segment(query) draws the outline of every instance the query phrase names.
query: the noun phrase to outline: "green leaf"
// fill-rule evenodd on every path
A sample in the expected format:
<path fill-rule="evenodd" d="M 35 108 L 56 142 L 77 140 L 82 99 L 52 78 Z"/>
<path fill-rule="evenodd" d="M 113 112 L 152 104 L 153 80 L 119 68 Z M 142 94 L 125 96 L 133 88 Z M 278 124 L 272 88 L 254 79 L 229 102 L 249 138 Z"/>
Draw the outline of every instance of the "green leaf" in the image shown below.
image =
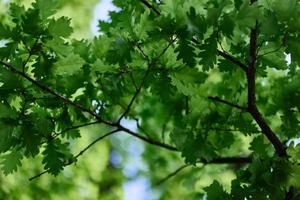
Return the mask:
<path fill-rule="evenodd" d="M 268 154 L 269 145 L 264 142 L 264 136 L 258 136 L 254 138 L 250 145 L 250 150 L 255 151 L 253 152 L 259 156 L 259 157 L 263 158 L 269 155 Z"/>
<path fill-rule="evenodd" d="M 63 171 L 63 168 L 65 164 L 65 160 L 66 156 L 65 156 L 63 151 L 61 150 L 62 146 L 61 142 L 58 140 L 57 140 L 49 142 L 43 152 L 44 157 L 43 159 L 44 169 L 50 171 L 48 172 L 56 176 L 56 174 L 57 176 L 62 169 Z"/>
<path fill-rule="evenodd" d="M 46 19 L 52 15 L 56 13 L 56 9 L 59 3 L 59 1 L 57 0 L 36 0 L 36 1 L 33 5 L 33 7 L 39 11 L 39 16 L 40 14 L 41 19 Z"/>
<path fill-rule="evenodd" d="M 38 37 L 43 34 L 44 29 L 42 25 L 42 22 L 40 17 L 39 14 L 38 10 L 30 9 L 22 16 L 22 27 L 24 32 L 28 34 L 33 36 L 34 37 Z"/>
<path fill-rule="evenodd" d="M 105 73 L 107 72 L 116 73 L 117 66 L 104 63 L 102 60 L 98 59 L 91 65 L 91 68 L 92 72 Z"/>
<path fill-rule="evenodd" d="M 253 28 L 255 26 L 256 20 L 258 20 L 260 16 L 260 12 L 257 3 L 250 4 L 249 0 L 245 0 L 243 4 L 241 6 L 236 17 L 236 21 L 239 27 L 242 31 L 247 33 L 249 28 Z"/>
<path fill-rule="evenodd" d="M 287 150 L 288 156 L 289 154 L 289 159 L 294 163 L 298 163 L 296 164 L 300 163 L 300 144 L 295 145 L 294 141 L 292 141 L 289 145 L 288 149 Z"/>
<path fill-rule="evenodd" d="M 204 188 L 204 189 L 207 193 L 207 200 L 229 200 L 230 198 L 230 196 L 226 193 L 221 184 L 216 181 L 215 181 L 208 187 Z"/>
<path fill-rule="evenodd" d="M 2 156 L 1 161 L 2 159 L 1 163 L 2 167 L 1 168 L 4 174 L 7 175 L 13 173 L 15 171 L 17 171 L 18 167 L 20 167 L 22 165 L 21 160 L 23 156 L 22 155 L 20 151 L 21 150 L 12 150 L 11 152 Z"/>
<path fill-rule="evenodd" d="M 222 19 L 220 23 L 220 27 L 223 34 L 227 37 L 229 37 L 229 38 L 233 36 L 233 34 L 235 26 L 235 22 L 233 17 L 227 14 L 225 14 Z"/>
<path fill-rule="evenodd" d="M 204 159 L 208 161 L 212 160 L 216 155 L 213 148 L 212 147 L 201 135 L 197 135 L 195 136 L 192 131 L 186 130 L 174 130 L 170 136 L 172 140 L 175 144 L 178 149 L 182 152 L 182 157 L 184 157 L 187 163 L 196 164 L 196 162 L 200 159 Z"/>
<path fill-rule="evenodd" d="M 131 57 L 130 53 L 131 49 L 130 43 L 124 38 L 119 36 L 119 37 L 116 38 L 114 43 L 112 47 L 108 52 L 106 59 L 106 61 L 112 64 L 117 64 L 118 62 L 121 66 L 124 65 L 128 60 L 129 62 L 131 61 Z"/>
<path fill-rule="evenodd" d="M 18 21 L 21 20 L 22 15 L 25 13 L 25 7 L 17 4 L 15 3 L 11 3 L 9 6 L 10 13 L 14 20 Z"/>
<path fill-rule="evenodd" d="M 216 59 L 217 53 L 217 42 L 215 38 L 213 37 L 209 37 L 211 38 L 206 39 L 204 43 L 200 47 L 201 52 L 199 54 L 200 59 L 201 59 L 199 64 L 202 65 L 204 71 L 208 71 L 209 69 L 213 68 L 217 61 L 217 57 Z"/>
<path fill-rule="evenodd" d="M 171 80 L 172 80 L 171 84 L 175 86 L 178 90 L 181 93 L 187 96 L 196 95 L 197 88 L 199 85 L 200 84 L 204 83 L 207 77 L 207 74 L 198 71 L 198 70 L 194 68 L 190 68 L 184 67 L 186 68 L 182 68 L 175 71 L 171 74 Z"/>
<path fill-rule="evenodd" d="M 288 181 L 288 185 L 294 187 L 300 187 L 300 181 L 299 183 L 300 175 L 300 167 L 298 163 L 297 165 L 293 165 L 291 166 L 291 170 Z"/>
<path fill-rule="evenodd" d="M 72 34 L 73 30 L 71 26 L 70 25 L 70 19 L 69 19 L 66 17 L 61 17 L 57 19 L 58 20 L 53 19 L 50 21 L 48 29 L 50 34 L 55 37 L 68 37 Z"/>
<path fill-rule="evenodd" d="M 79 55 L 73 53 L 65 57 L 60 57 L 60 59 L 55 63 L 54 64 L 54 72 L 56 75 L 65 76 L 71 76 L 81 71 L 82 67 L 85 62 Z"/>
<path fill-rule="evenodd" d="M 189 40 L 184 39 L 180 39 L 182 40 L 179 40 L 179 44 L 178 48 L 176 48 L 175 52 L 179 52 L 178 55 L 178 59 L 183 59 L 183 62 L 188 66 L 193 67 L 191 66 L 195 66 L 196 62 L 196 57 L 195 48 L 191 45 Z"/>
<path fill-rule="evenodd" d="M 10 126 L 5 124 L 2 122 L 0 122 L 0 138 L 1 136 L 0 144 L 0 153 L 1 153 L 8 151 L 14 144 L 13 129 L 14 128 Z"/>
<path fill-rule="evenodd" d="M 55 38 L 55 39 L 47 41 L 44 45 L 47 49 L 49 49 L 55 53 L 55 54 L 66 57 L 73 53 L 74 51 L 74 47 L 65 43 L 63 39 L 61 38 Z"/>

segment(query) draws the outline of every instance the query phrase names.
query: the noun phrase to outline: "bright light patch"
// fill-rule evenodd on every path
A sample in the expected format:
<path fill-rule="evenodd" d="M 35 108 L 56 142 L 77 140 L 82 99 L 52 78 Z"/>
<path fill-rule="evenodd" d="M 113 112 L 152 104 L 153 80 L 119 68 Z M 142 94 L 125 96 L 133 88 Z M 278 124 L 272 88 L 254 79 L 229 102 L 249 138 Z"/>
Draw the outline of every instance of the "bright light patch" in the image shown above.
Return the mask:
<path fill-rule="evenodd" d="M 95 7 L 94 12 L 94 16 L 91 25 L 91 29 L 93 34 L 95 35 L 99 35 L 102 33 L 99 31 L 98 22 L 99 20 L 108 21 L 110 20 L 109 12 L 112 11 L 119 11 L 120 9 L 113 4 L 111 0 L 101 0 L 99 4 Z"/>

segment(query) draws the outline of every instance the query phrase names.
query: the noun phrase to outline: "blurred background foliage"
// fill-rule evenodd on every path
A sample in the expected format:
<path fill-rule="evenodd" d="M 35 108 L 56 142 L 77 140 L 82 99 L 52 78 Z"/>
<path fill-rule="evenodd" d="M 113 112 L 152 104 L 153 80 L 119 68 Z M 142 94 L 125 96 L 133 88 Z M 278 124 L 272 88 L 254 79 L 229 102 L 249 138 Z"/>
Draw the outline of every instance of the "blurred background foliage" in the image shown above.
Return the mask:
<path fill-rule="evenodd" d="M 175 176 L 170 179 L 163 182 L 162 181 L 167 175 L 184 165 L 184 162 L 178 153 L 174 153 L 163 150 L 159 152 L 155 151 L 156 147 L 149 146 L 124 135 L 121 133 L 100 142 L 83 155 L 76 164 L 66 167 L 63 172 L 56 177 L 46 174 L 31 182 L 27 179 L 32 176 L 39 173 L 42 169 L 41 159 L 30 159 L 22 161 L 22 165 L 16 173 L 6 176 L 0 173 L 0 199 L 11 200 L 44 200 L 79 199 L 92 200 L 96 199 L 107 200 L 113 200 L 124 199 L 127 187 L 126 184 L 140 177 L 145 178 L 149 186 L 142 186 L 148 188 L 142 196 L 142 200 L 153 199 L 180 199 L 184 198 L 193 199 L 200 199 L 197 195 L 203 192 L 203 188 L 211 184 L 213 180 L 217 180 L 228 190 L 230 190 L 230 183 L 235 177 L 232 169 L 225 165 L 207 165 L 199 164 L 195 166 L 187 166 Z M 57 15 L 70 17 L 74 32 L 72 37 L 78 39 L 94 37 L 91 31 L 91 21 L 93 18 L 94 8 L 100 2 L 97 0 L 60 0 L 60 9 Z M 80 129 L 82 139 L 74 141 L 70 140 L 73 152 L 78 152 L 93 140 L 96 132 L 101 132 L 105 133 L 105 128 L 97 125 Z M 231 147 L 231 150 L 235 149 L 247 155 L 250 137 L 240 136 L 240 140 L 236 146 Z M 0 21 L 2 22 L 6 20 L 9 1 L 0 0 Z M 159 117 L 149 122 L 146 121 L 142 124 L 150 130 L 154 127 L 160 127 L 162 123 Z M 137 183 L 135 183 L 136 191 L 128 195 L 125 200 L 138 199 L 135 193 L 142 187 Z M 31 5 L 32 0 L 11 0 L 11 2 L 22 3 L 26 8 Z M 126 122 L 131 125 L 135 127 L 135 122 Z M 242 166 L 233 166 L 238 168 Z"/>

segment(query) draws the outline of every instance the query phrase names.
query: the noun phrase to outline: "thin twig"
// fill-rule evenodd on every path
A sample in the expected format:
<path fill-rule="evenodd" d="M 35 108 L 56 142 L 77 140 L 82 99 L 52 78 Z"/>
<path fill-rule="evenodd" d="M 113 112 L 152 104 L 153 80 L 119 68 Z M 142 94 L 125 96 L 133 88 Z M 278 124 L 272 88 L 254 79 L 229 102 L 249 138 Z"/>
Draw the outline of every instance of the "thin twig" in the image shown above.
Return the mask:
<path fill-rule="evenodd" d="M 268 52 L 266 52 L 257 56 L 257 59 L 266 55 L 277 52 L 278 51 L 282 48 L 282 45 L 281 45 L 275 49 Z"/>
<path fill-rule="evenodd" d="M 140 45 L 140 44 L 137 43 L 136 46 L 141 53 L 148 62 L 150 61 L 150 58 L 149 57 L 145 52 Z"/>
<path fill-rule="evenodd" d="M 185 164 L 181 166 L 166 176 L 160 180 L 156 183 L 156 186 L 158 186 L 164 183 L 168 180 L 175 176 L 181 171 L 190 166 L 192 165 L 189 164 Z"/>
<path fill-rule="evenodd" d="M 134 79 L 132 72 L 129 72 L 129 76 L 136 91 L 138 90 L 138 87 Z"/>
<path fill-rule="evenodd" d="M 208 98 L 214 101 L 216 101 L 230 106 L 238 109 L 244 112 L 247 112 L 248 111 L 246 107 L 243 107 L 239 105 L 229 102 L 218 97 L 214 97 L 210 96 Z"/>
<path fill-rule="evenodd" d="M 34 48 L 38 42 L 39 38 L 37 38 L 34 43 L 33 46 L 29 49 L 26 48 L 27 50 L 28 52 L 28 56 L 24 63 L 23 63 L 22 67 L 22 71 L 25 75 L 25 68 L 27 64 L 32 56 L 34 52 Z M 27 46 L 26 45 L 24 42 L 25 47 Z"/>
<path fill-rule="evenodd" d="M 109 136 L 121 130 L 117 129 L 112 131 L 111 131 L 99 137 L 92 142 L 77 154 L 74 158 L 76 159 L 82 155 L 90 148 L 95 144 L 100 141 L 107 137 L 108 136 Z M 72 161 L 71 163 L 67 164 L 69 165 L 73 163 Z"/>
<path fill-rule="evenodd" d="M 150 136 L 144 128 L 140 125 L 139 120 L 140 119 L 135 118 L 134 119 L 136 122 L 137 128 L 141 130 L 149 139 L 150 137 Z"/>
<path fill-rule="evenodd" d="M 136 99 L 140 93 L 145 83 L 147 78 L 150 73 L 151 69 L 155 66 L 156 62 L 167 50 L 173 43 L 176 39 L 175 37 L 172 41 L 170 41 L 168 45 L 164 48 L 160 54 L 150 62 L 148 61 L 149 62 L 148 67 L 142 79 L 140 84 L 135 93 L 131 99 L 129 103 L 126 108 L 126 109 L 123 113 L 119 118 L 117 122 L 118 125 L 124 117 L 129 113 L 132 106 Z"/>
<path fill-rule="evenodd" d="M 101 140 L 102 140 L 107 137 L 119 131 L 118 129 L 111 131 L 99 137 L 92 142 L 82 150 L 75 156 L 74 155 L 74 159 L 64 164 L 64 168 L 65 167 L 74 163 L 75 162 L 77 162 L 78 157 L 80 157 L 82 155 L 89 149 L 94 145 Z M 50 172 L 49 168 L 48 170 L 46 170 L 30 178 L 29 177 L 29 181 L 31 181 L 49 172 Z"/>
<path fill-rule="evenodd" d="M 55 138 L 62 134 L 72 130 L 80 128 L 91 125 L 97 124 L 100 122 L 96 121 L 95 122 L 91 122 L 83 124 L 70 127 L 65 129 L 60 132 L 53 134 L 52 138 L 54 139 Z"/>
<path fill-rule="evenodd" d="M 210 161 L 206 161 L 205 159 L 201 159 L 197 162 L 199 163 L 208 164 L 245 164 L 253 162 L 251 157 L 219 157 L 221 158 L 217 158 Z M 158 186 L 162 184 L 171 178 L 175 176 L 181 171 L 187 167 L 192 166 L 189 164 L 185 164 L 181 166 L 174 171 L 169 174 L 165 177 L 158 181 L 156 185 Z"/>

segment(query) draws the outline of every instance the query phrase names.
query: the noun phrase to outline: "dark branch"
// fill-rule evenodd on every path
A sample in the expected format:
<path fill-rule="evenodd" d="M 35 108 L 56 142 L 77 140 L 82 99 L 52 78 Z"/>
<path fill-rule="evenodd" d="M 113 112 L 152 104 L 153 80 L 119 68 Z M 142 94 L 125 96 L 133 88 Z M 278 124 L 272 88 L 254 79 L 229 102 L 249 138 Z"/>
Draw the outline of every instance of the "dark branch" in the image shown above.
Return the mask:
<path fill-rule="evenodd" d="M 66 103 L 75 107 L 80 110 L 84 112 L 86 112 L 93 116 L 100 122 L 111 126 L 114 123 L 107 121 L 103 120 L 101 117 L 91 110 L 81 105 L 74 102 L 55 91 L 51 88 L 47 86 L 41 84 L 37 81 L 30 77 L 24 73 L 18 70 L 11 65 L 2 61 L 0 61 L 0 65 L 1 63 L 5 68 L 13 73 L 14 73 L 21 76 L 29 81 L 34 85 L 41 89 L 42 90 L 47 92 L 53 95 L 59 99 L 60 99 Z"/>
<path fill-rule="evenodd" d="M 255 79 L 257 56 L 257 21 L 255 27 L 251 29 L 250 38 L 250 46 L 248 62 L 248 66 L 246 74 L 247 76 L 248 98 L 248 110 L 249 112 L 252 116 L 261 129 L 263 134 L 267 137 L 274 147 L 278 156 L 282 157 L 286 157 L 287 155 L 286 150 L 284 146 L 277 136 L 263 118 L 262 115 L 258 109 L 256 103 L 256 98 L 255 96 L 256 92 Z M 251 0 L 251 4 L 255 2 L 255 0 Z"/>
<path fill-rule="evenodd" d="M 210 161 L 207 161 L 203 159 L 201 159 L 201 162 L 205 164 L 245 164 L 250 163 L 252 162 L 252 158 L 249 156 L 245 157 L 224 157 L 216 158 Z"/>
<path fill-rule="evenodd" d="M 160 12 L 146 0 L 140 0 L 141 4 L 142 3 L 151 10 L 158 15 L 160 15 Z"/>
<path fill-rule="evenodd" d="M 231 55 L 226 52 L 218 50 L 217 51 L 219 56 L 220 56 L 228 60 L 234 64 L 240 67 L 243 71 L 247 71 L 247 66 L 238 60 L 238 59 Z"/>
<path fill-rule="evenodd" d="M 149 138 L 134 132 L 129 129 L 127 129 L 127 128 L 120 125 L 118 128 L 119 128 L 119 130 L 126 132 L 128 134 L 140 139 L 141 140 L 147 143 L 160 147 L 173 151 L 178 151 L 178 149 L 177 148 L 164 143 L 162 143 L 153 139 Z"/>
<path fill-rule="evenodd" d="M 275 133 L 274 133 L 270 127 L 263 118 L 256 106 L 253 108 L 249 109 L 249 111 L 252 116 L 261 129 L 263 134 L 265 135 L 272 144 L 274 147 L 278 156 L 282 157 L 286 157 L 287 156 L 286 149 L 283 144 L 279 139 Z"/>
<path fill-rule="evenodd" d="M 229 102 L 225 100 L 220 99 L 219 97 L 215 97 L 209 96 L 208 98 L 214 101 L 216 101 L 230 106 L 238 109 L 244 112 L 247 112 L 248 111 L 246 107 L 243 107 L 239 105 Z"/>

